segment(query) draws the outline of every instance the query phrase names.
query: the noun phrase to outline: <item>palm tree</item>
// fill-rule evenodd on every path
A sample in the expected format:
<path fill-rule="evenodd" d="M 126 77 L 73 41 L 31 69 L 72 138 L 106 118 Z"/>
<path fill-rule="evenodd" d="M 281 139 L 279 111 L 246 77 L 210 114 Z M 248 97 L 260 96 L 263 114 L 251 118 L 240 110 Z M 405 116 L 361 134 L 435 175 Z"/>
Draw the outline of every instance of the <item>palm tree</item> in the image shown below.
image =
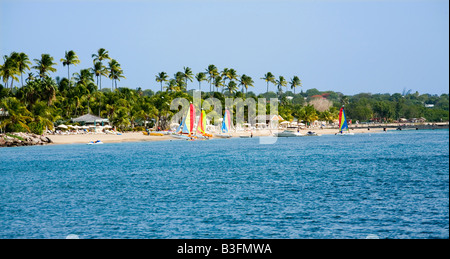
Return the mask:
<path fill-rule="evenodd" d="M 184 80 L 185 78 L 186 89 L 187 91 L 187 82 L 188 80 L 192 82 L 193 80 L 193 73 L 191 69 L 192 68 L 187 67 L 183 67 L 184 71 L 183 74 Z"/>
<path fill-rule="evenodd" d="M 102 89 L 101 82 L 101 76 L 107 76 L 107 72 L 105 67 L 103 66 L 102 61 L 105 60 L 111 60 L 110 56 L 109 58 L 108 50 L 107 52 L 104 48 L 100 48 L 97 52 L 97 54 L 92 54 L 92 58 L 95 58 L 93 59 L 94 65 L 96 62 L 100 62 L 102 65 L 104 69 L 104 73 L 101 73 L 100 76 L 100 89 Z"/>
<path fill-rule="evenodd" d="M 295 111 L 294 110 L 294 115 L 300 120 L 298 121 L 302 120 L 308 125 L 310 125 L 310 123 L 318 119 L 318 116 L 314 106 L 310 105 L 306 105 L 308 106 L 303 106 L 299 109 Z"/>
<path fill-rule="evenodd" d="M 100 48 L 99 50 L 98 48 L 97 54 L 92 54 L 92 58 L 94 58 L 94 62 L 98 61 L 102 62 L 102 61 L 107 59 L 110 60 L 112 59 L 109 57 L 108 50 L 107 52 L 104 48 Z"/>
<path fill-rule="evenodd" d="M 240 85 L 244 87 L 245 87 L 246 91 L 247 93 L 248 91 L 248 87 L 251 86 L 253 87 L 253 84 L 254 82 L 251 77 L 244 74 L 241 77 L 240 81 Z"/>
<path fill-rule="evenodd" d="M 212 64 L 210 64 L 206 70 L 206 72 L 208 75 L 208 80 L 210 84 L 210 92 L 212 91 L 212 87 L 211 89 L 212 83 L 213 83 L 216 76 L 217 74 L 218 76 L 218 71 L 216 66 Z"/>
<path fill-rule="evenodd" d="M 217 89 L 217 90 L 224 85 L 224 81 L 222 81 L 222 77 L 219 75 L 217 75 L 214 79 L 214 85 Z"/>
<path fill-rule="evenodd" d="M 61 63 L 62 61 L 63 66 L 66 66 L 67 64 L 68 70 L 68 78 L 70 82 L 70 74 L 69 69 L 70 65 L 75 65 L 80 63 L 80 61 L 78 57 L 74 51 L 72 50 L 65 52 L 65 58 L 60 59 Z"/>
<path fill-rule="evenodd" d="M 123 71 L 121 68 L 119 63 L 114 59 L 112 59 L 108 64 L 109 75 L 108 76 L 112 81 L 112 88 L 111 88 L 113 91 L 114 85 L 115 82 L 115 87 L 117 90 L 117 80 L 121 81 L 120 80 L 120 78 L 125 78 L 123 75 Z"/>
<path fill-rule="evenodd" d="M 175 79 L 171 79 L 167 81 L 166 91 L 171 91 L 169 92 L 175 91 L 179 91 L 182 89 L 178 89 L 177 86 L 177 81 Z"/>
<path fill-rule="evenodd" d="M 227 83 L 226 82 L 226 79 L 230 77 L 228 77 L 229 71 L 229 69 L 228 68 L 224 68 L 221 73 L 221 76 L 223 80 L 223 84 Z"/>
<path fill-rule="evenodd" d="M 266 81 L 267 85 L 267 90 L 266 92 L 268 93 L 269 86 L 269 82 L 275 84 L 275 79 L 274 75 L 270 72 L 267 72 L 262 79 Z"/>
<path fill-rule="evenodd" d="M 167 81 L 168 76 L 166 72 L 160 72 L 160 74 L 159 72 L 157 76 L 156 74 L 156 81 L 159 82 L 160 82 L 161 86 L 161 93 L 163 89 L 162 83 L 163 85 L 163 82 L 167 82 L 168 80 Z"/>
<path fill-rule="evenodd" d="M 17 72 L 20 73 L 21 79 L 21 83 L 23 88 L 23 74 L 25 71 L 30 69 L 29 65 L 31 65 L 31 63 L 29 60 L 29 58 L 25 53 L 21 52 L 20 54 L 19 52 L 15 58 L 15 60 L 17 68 Z"/>
<path fill-rule="evenodd" d="M 228 70 L 228 75 L 227 75 L 229 79 L 229 80 L 233 81 L 234 80 L 238 80 L 239 77 L 235 69 L 232 68 Z"/>
<path fill-rule="evenodd" d="M 195 77 L 199 84 L 199 89 L 201 92 L 201 81 L 205 81 L 206 79 L 206 74 L 202 72 L 200 72 L 196 74 L 196 77 Z"/>
<path fill-rule="evenodd" d="M 25 80 L 27 83 L 31 81 L 34 81 L 36 79 L 33 73 L 31 71 L 30 73 L 29 71 L 28 76 Z"/>
<path fill-rule="evenodd" d="M 301 86 L 300 87 L 302 86 L 301 81 L 298 76 L 294 76 L 289 83 L 291 87 L 291 89 L 294 89 L 294 93 L 295 95 L 295 90 L 297 86 Z"/>
<path fill-rule="evenodd" d="M 279 76 L 279 79 L 276 80 L 276 84 L 278 89 L 279 96 L 280 94 L 280 97 L 283 92 L 282 87 L 285 87 L 287 84 L 287 82 L 283 76 Z"/>
<path fill-rule="evenodd" d="M 76 81 L 77 84 L 84 84 L 82 85 L 87 86 L 91 83 L 93 83 L 93 74 L 92 74 L 90 69 L 82 69 L 81 68 L 80 73 L 74 73 L 74 77 Z"/>
<path fill-rule="evenodd" d="M 55 99 L 56 97 L 56 91 L 57 87 L 56 83 L 53 79 L 49 77 L 45 77 L 41 82 L 41 85 L 40 94 L 43 99 L 47 100 L 47 105 L 50 106 Z"/>
<path fill-rule="evenodd" d="M 146 102 L 145 102 L 138 108 L 140 108 L 137 113 L 137 117 L 142 119 L 143 121 L 144 119 L 144 126 L 147 127 L 147 121 L 149 121 L 150 117 L 157 117 L 158 111 L 158 110 L 155 106 L 150 103 Z"/>
<path fill-rule="evenodd" d="M 4 64 L 0 66 L 0 76 L 1 76 L 6 87 L 10 78 L 11 78 L 11 92 L 12 90 L 13 82 L 15 79 L 18 83 L 18 78 L 14 75 L 18 74 L 18 70 L 14 59 L 13 58 L 15 54 L 14 55 L 15 51 L 8 57 L 6 54 L 4 57 Z"/>
<path fill-rule="evenodd" d="M 36 61 L 36 66 L 34 66 L 31 68 L 38 70 L 40 78 L 42 78 L 47 77 L 47 73 L 50 71 L 51 72 L 56 72 L 56 68 L 52 67 L 58 64 L 54 63 L 53 62 L 53 57 L 52 57 L 48 54 L 43 54 L 42 53 L 40 61 L 39 59 L 34 59 L 35 63 Z"/>
<path fill-rule="evenodd" d="M 97 85 L 99 85 L 99 77 L 101 82 L 101 77 L 102 75 L 106 76 L 107 75 L 107 71 L 103 65 L 100 61 L 96 61 L 98 62 L 94 62 L 94 64 L 93 68 L 90 69 L 91 73 L 92 73 L 96 76 L 97 80 Z M 100 85 L 100 91 L 101 89 L 101 84 Z"/>
<path fill-rule="evenodd" d="M 0 107 L 4 108 L 8 112 L 8 116 L 6 119 L 2 120 L 0 124 L 0 128 L 5 128 L 10 131 L 20 131 L 20 129 L 24 129 L 29 131 L 29 127 L 27 125 L 27 120 L 32 120 L 30 112 L 26 108 L 23 103 L 14 97 L 8 97 L 0 100 Z"/>
<path fill-rule="evenodd" d="M 176 81 L 176 88 L 180 90 L 175 90 L 178 91 L 186 91 L 187 89 L 186 90 L 185 78 L 185 74 L 183 72 L 179 71 L 175 74 L 174 73 L 174 77 Z"/>
<path fill-rule="evenodd" d="M 230 81 L 227 86 L 227 89 L 230 94 L 233 94 L 237 89 L 237 83 L 234 81 Z"/>

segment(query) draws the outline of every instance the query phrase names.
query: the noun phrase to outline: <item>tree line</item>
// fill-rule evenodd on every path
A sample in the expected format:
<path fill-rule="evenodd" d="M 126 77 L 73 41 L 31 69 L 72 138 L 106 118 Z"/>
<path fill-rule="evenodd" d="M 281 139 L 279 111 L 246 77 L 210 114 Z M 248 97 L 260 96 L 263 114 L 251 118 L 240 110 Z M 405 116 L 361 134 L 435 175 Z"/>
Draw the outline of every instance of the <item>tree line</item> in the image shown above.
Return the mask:
<path fill-rule="evenodd" d="M 40 134 L 46 129 L 52 129 L 56 124 L 67 123 L 71 119 L 87 113 L 108 118 L 113 125 L 124 130 L 157 125 L 164 129 L 168 128 L 170 119 L 177 111 L 170 110 L 170 104 L 173 99 L 181 97 L 192 101 L 193 89 L 188 90 L 189 82 L 197 81 L 199 90 L 203 90 L 201 98 L 215 97 L 224 103 L 225 97 L 245 98 L 277 98 L 279 102 L 279 114 L 286 120 L 297 119 L 308 124 L 316 120 L 332 122 L 336 120 L 341 106 L 345 105 L 348 119 L 363 121 L 393 122 L 403 118 L 407 119 L 424 117 L 428 122 L 449 121 L 449 94 L 436 95 L 413 93 L 377 94 L 363 93 L 352 96 L 347 96 L 338 92 L 310 89 L 297 93 L 296 88 L 302 85 L 299 76 L 294 76 L 288 81 L 282 76 L 275 77 L 271 72 L 265 73 L 260 79 L 266 83 L 266 92 L 258 95 L 247 89 L 254 86 L 254 80 L 246 74 L 239 75 L 233 68 L 225 68 L 221 71 L 214 65 L 209 65 L 204 71 L 194 74 L 191 68 L 185 67 L 170 77 L 165 71 L 155 75 L 155 83 L 159 84 L 159 91 L 126 88 L 117 86 L 119 80 L 126 77 L 118 61 L 110 57 L 107 50 L 101 48 L 92 55 L 92 66 L 70 74 L 70 69 L 81 62 L 74 50 L 66 51 L 60 61 L 67 69 L 67 77 L 50 77 L 56 71 L 54 58 L 47 54 L 42 54 L 40 59 L 34 59 L 34 66 L 25 53 L 14 52 L 3 57 L 3 62 L 0 66 L 0 76 L 4 84 L 0 84 L 0 108 L 4 111 L 0 115 L 0 130 L 10 132 L 26 131 Z M 111 80 L 111 88 L 102 86 L 103 76 Z M 202 82 L 207 82 L 209 90 L 202 87 Z M 271 91 L 270 86 L 276 87 L 276 91 Z M 36 74 L 30 71 L 35 70 Z"/>

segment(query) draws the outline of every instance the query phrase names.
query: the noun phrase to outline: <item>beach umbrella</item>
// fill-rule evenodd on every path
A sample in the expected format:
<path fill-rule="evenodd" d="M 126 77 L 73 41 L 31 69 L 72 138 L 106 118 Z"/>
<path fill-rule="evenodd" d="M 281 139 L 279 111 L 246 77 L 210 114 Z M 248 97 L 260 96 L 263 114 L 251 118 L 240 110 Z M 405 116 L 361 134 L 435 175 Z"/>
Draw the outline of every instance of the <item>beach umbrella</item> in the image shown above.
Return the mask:
<path fill-rule="evenodd" d="M 57 126 L 59 128 L 67 129 L 68 127 L 66 125 L 62 124 Z"/>

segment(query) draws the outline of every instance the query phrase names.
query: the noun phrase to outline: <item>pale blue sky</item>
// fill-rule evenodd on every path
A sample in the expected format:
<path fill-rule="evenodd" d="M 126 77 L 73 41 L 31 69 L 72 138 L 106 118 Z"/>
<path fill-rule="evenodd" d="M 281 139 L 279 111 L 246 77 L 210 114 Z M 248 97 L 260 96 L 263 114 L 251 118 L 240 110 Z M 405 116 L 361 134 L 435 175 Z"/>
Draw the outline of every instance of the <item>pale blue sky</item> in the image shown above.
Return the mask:
<path fill-rule="evenodd" d="M 255 82 L 255 88 L 248 89 L 258 93 L 265 92 L 266 84 L 261 78 L 268 70 L 276 76 L 282 75 L 288 80 L 297 74 L 302 81 L 304 91 L 313 87 L 322 91 L 331 90 L 350 95 L 362 92 L 379 93 L 401 93 L 404 88 L 423 93 L 440 94 L 449 92 L 449 2 L 445 0 L 316 0 L 291 1 L 285 0 L 253 0 L 141 1 L 9 0 L 0 0 L 0 55 L 6 55 L 13 51 L 28 53 L 30 59 L 39 58 L 41 53 L 50 53 L 58 63 L 56 75 L 67 77 L 67 68 L 62 66 L 60 60 L 66 50 L 75 50 L 82 63 L 71 69 L 71 73 L 92 66 L 92 54 L 102 47 L 107 49 L 111 57 L 120 62 L 126 77 L 117 85 L 135 88 L 158 90 L 160 86 L 155 80 L 155 74 L 165 70 L 171 77 L 185 66 L 191 67 L 194 73 L 203 72 L 209 64 L 215 64 L 221 70 L 226 67 L 235 69 L 237 73 L 250 75 Z M 103 78 L 103 87 L 111 87 L 111 80 Z M 198 88 L 198 83 L 194 80 L 187 88 Z M 208 82 L 202 82 L 202 89 L 209 89 Z"/>

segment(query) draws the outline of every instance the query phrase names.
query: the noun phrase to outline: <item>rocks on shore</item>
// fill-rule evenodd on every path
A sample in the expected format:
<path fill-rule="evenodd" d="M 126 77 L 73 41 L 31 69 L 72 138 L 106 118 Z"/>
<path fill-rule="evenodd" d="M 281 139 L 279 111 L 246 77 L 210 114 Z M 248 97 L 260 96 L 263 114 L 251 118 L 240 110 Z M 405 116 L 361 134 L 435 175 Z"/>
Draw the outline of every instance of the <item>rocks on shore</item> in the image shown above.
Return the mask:
<path fill-rule="evenodd" d="M 14 133 L 0 134 L 0 147 L 14 147 L 21 146 L 42 145 L 52 143 L 51 139 L 47 137 L 34 134 L 30 133 L 24 133 L 18 132 L 20 133 Z"/>

